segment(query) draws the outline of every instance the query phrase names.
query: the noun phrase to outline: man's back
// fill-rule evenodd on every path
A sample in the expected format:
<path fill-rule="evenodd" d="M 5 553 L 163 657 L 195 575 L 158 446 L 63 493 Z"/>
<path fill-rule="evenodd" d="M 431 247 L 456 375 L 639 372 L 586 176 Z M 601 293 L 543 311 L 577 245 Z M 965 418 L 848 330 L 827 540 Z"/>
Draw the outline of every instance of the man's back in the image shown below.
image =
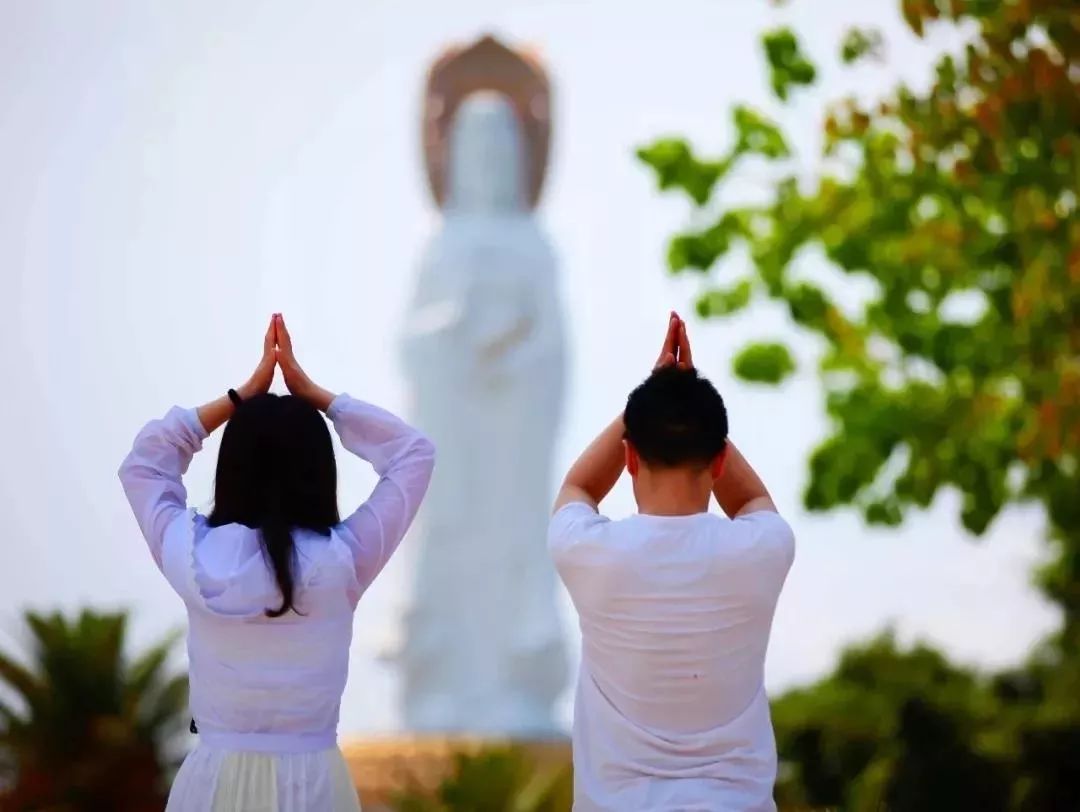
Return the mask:
<path fill-rule="evenodd" d="M 621 521 L 609 521 L 584 503 L 570 503 L 553 516 L 549 541 L 556 566 L 579 613 L 584 643 L 575 715 L 576 810 L 638 810 L 771 810 L 776 754 L 763 684 L 763 664 L 776 602 L 794 555 L 793 534 L 784 520 L 773 511 L 759 511 L 730 520 L 706 513 L 678 516 L 635 515 Z"/>

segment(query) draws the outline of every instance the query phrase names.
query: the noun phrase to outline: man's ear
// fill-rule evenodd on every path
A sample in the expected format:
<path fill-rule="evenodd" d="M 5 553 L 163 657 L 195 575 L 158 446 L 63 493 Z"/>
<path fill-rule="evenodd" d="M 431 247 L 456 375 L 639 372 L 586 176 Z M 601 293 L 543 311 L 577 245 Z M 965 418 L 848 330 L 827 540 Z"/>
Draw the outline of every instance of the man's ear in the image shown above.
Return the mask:
<path fill-rule="evenodd" d="M 640 469 L 640 458 L 636 450 L 628 440 L 624 439 L 623 441 L 625 462 L 627 470 L 632 477 L 636 477 Z"/>
<path fill-rule="evenodd" d="M 726 444 L 724 449 L 714 457 L 710 465 L 710 474 L 714 480 L 719 479 L 723 474 L 725 468 L 727 457 L 728 448 Z"/>

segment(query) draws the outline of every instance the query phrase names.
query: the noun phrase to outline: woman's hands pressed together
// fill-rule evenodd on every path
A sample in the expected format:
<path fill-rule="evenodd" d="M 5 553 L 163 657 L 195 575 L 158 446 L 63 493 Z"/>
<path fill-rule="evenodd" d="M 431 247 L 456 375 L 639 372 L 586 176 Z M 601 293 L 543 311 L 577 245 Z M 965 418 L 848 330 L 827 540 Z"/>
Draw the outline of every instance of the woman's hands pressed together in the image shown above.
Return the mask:
<path fill-rule="evenodd" d="M 274 314 L 264 336 L 262 356 L 256 368 L 248 380 L 235 391 L 243 401 L 268 392 L 274 379 L 275 369 L 280 367 L 287 387 L 291 394 L 304 400 L 325 413 L 336 395 L 314 383 L 298 363 L 295 356 L 291 337 L 281 314 Z M 199 420 L 207 433 L 211 433 L 226 422 L 233 413 L 235 407 L 228 396 L 223 396 L 198 408 L 197 412 Z"/>
<path fill-rule="evenodd" d="M 268 392 L 273 381 L 277 363 L 275 314 L 269 325 L 263 341 L 263 352 L 258 365 L 249 380 L 236 390 L 241 399 L 247 399 Z"/>
<path fill-rule="evenodd" d="M 334 394 L 314 383 L 299 364 L 295 356 L 291 337 L 281 313 L 273 315 L 272 326 L 274 333 L 276 364 L 281 369 L 286 386 L 291 394 L 304 400 L 322 411 L 326 411 L 334 398 Z"/>

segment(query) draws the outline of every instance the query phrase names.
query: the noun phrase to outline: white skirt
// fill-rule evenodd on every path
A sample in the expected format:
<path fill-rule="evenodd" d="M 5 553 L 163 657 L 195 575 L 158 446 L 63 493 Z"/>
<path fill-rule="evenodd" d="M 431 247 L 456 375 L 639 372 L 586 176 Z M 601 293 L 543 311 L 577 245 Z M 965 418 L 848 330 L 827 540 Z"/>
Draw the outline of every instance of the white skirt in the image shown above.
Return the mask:
<path fill-rule="evenodd" d="M 229 751 L 200 744 L 184 760 L 171 789 L 166 812 L 359 812 L 360 804 L 349 770 L 339 749 L 335 748 L 309 753 L 279 754 Z"/>

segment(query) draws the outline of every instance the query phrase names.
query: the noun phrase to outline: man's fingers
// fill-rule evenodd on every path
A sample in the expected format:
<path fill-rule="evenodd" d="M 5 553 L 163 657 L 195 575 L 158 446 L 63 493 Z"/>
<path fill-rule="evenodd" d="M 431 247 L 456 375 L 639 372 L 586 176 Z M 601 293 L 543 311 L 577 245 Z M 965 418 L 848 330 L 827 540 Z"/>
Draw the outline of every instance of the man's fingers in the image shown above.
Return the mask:
<path fill-rule="evenodd" d="M 667 332 L 662 350 L 662 354 L 667 353 L 673 353 L 676 351 L 677 331 L 680 320 L 677 314 L 673 312 L 669 319 Z"/>
<path fill-rule="evenodd" d="M 676 349 L 678 317 L 673 311 L 670 316 L 663 344 L 657 362 L 657 367 L 664 366 L 668 355 L 674 356 Z"/>
<path fill-rule="evenodd" d="M 678 345 L 678 363 L 688 369 L 693 367 L 692 355 L 685 323 L 680 320 L 679 326 Z"/>

